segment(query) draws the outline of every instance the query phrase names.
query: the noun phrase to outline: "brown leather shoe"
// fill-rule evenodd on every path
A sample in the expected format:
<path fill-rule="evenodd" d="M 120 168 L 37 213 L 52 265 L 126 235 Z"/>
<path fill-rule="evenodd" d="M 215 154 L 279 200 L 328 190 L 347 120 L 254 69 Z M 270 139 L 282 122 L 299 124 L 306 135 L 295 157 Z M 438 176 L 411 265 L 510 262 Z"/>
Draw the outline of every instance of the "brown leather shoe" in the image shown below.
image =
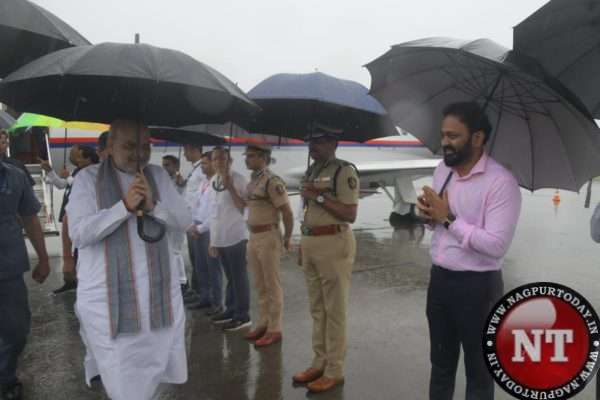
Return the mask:
<path fill-rule="evenodd" d="M 300 384 L 305 384 L 314 381 L 318 379 L 323 375 L 324 371 L 319 369 L 313 368 L 311 367 L 304 371 L 296 374 L 292 377 L 294 382 Z"/>
<path fill-rule="evenodd" d="M 281 332 L 267 332 L 264 336 L 255 342 L 255 347 L 264 347 L 281 341 L 282 340 L 282 336 Z"/>
<path fill-rule="evenodd" d="M 336 379 L 323 376 L 318 379 L 308 384 L 307 387 L 309 391 L 315 393 L 319 393 L 324 392 L 330 390 L 335 387 L 344 383 L 344 378 L 338 378 Z"/>
<path fill-rule="evenodd" d="M 251 341 L 255 341 L 259 339 L 264 336 L 267 330 L 267 327 L 257 327 L 257 328 L 247 333 L 244 337 L 247 340 Z"/>

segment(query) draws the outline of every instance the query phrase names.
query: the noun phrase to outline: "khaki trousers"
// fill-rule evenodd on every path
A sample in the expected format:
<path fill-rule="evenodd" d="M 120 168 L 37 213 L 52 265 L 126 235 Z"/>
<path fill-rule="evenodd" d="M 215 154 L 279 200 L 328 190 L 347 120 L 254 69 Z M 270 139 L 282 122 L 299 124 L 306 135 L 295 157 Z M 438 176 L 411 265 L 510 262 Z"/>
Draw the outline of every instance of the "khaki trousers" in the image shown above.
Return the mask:
<path fill-rule="evenodd" d="M 272 229 L 272 230 L 260 233 L 251 233 L 249 239 L 247 249 L 247 263 L 254 275 L 255 286 L 258 294 L 259 312 L 259 322 L 258 327 L 262 328 L 266 327 L 268 332 L 281 332 L 282 328 L 283 294 L 280 275 L 280 263 L 282 251 L 282 237 L 279 229 Z"/>
<path fill-rule="evenodd" d="M 344 374 L 344 361 L 346 350 L 346 314 L 352 270 L 356 251 L 356 242 L 351 229 L 334 235 L 314 236 L 303 236 L 301 241 L 302 255 L 302 263 L 305 274 L 308 290 L 311 315 L 313 319 L 313 337 L 312 337 L 314 356 L 312 368 L 324 369 L 324 376 L 331 378 L 341 378 Z"/>

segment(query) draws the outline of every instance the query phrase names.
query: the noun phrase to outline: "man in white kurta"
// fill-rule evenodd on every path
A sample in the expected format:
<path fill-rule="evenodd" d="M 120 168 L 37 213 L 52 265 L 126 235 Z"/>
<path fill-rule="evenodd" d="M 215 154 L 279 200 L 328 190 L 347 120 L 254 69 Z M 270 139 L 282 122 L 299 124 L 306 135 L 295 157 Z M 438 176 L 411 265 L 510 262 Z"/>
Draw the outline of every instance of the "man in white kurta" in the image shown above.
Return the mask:
<path fill-rule="evenodd" d="M 81 327 L 81 335 L 87 349 L 86 359 L 84 363 L 87 383 L 95 375 L 100 375 L 108 396 L 113 400 L 145 400 L 153 398 L 159 383 L 184 383 L 187 379 L 187 364 L 184 337 L 185 317 L 177 268 L 170 267 L 170 326 L 154 329 L 150 328 L 150 277 L 146 243 L 138 237 L 135 213 L 131 212 L 137 204 L 142 204 L 147 209 L 153 208 L 150 214 L 165 224 L 170 238 L 172 232 L 183 232 L 188 227 L 191 216 L 184 200 L 177 192 L 166 172 L 158 166 L 150 165 L 145 169 L 152 174 L 159 200 L 152 200 L 153 206 L 148 207 L 145 202 L 150 195 L 145 196 L 132 188 L 140 183 L 136 175 L 136 134 L 140 134 L 140 162 L 142 167 L 147 164 L 150 154 L 149 136 L 147 130 L 127 121 L 118 121 L 111 126 L 109 144 L 116 173 L 124 200 L 116 202 L 111 208 L 99 209 L 97 202 L 97 177 L 102 165 L 95 165 L 81 171 L 76 178 L 68 205 L 69 229 L 74 244 L 79 250 L 77 302 L 75 308 Z M 104 240 L 123 224 L 127 224 L 130 260 L 139 315 L 139 331 L 135 333 L 122 333 L 115 335 L 111 328 L 111 320 L 107 279 L 107 254 L 111 249 L 105 248 Z M 169 251 L 170 266 L 175 266 L 173 251 Z"/>

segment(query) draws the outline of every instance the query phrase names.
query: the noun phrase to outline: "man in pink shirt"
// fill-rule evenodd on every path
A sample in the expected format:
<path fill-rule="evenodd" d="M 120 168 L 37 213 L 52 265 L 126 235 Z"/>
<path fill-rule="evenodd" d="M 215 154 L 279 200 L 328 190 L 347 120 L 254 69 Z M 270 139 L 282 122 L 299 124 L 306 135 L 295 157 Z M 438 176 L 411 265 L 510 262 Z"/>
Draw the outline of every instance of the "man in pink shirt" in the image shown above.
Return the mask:
<path fill-rule="evenodd" d="M 433 263 L 427 298 L 427 309 L 431 346 L 430 356 L 432 366 L 429 393 L 430 400 L 452 400 L 454 391 L 455 379 L 461 344 L 463 348 L 467 381 L 466 400 L 490 400 L 494 398 L 494 382 L 485 365 L 482 350 L 482 332 L 488 312 L 504 291 L 501 270 L 502 261 L 513 238 L 521 206 L 521 194 L 516 179 L 508 170 L 485 153 L 484 146 L 491 134 L 492 127 L 485 113 L 476 102 L 452 103 L 444 109 L 441 130 L 441 143 L 445 160 L 434 171 L 433 188 L 424 187 L 417 206 L 434 231 L 430 251 Z"/>

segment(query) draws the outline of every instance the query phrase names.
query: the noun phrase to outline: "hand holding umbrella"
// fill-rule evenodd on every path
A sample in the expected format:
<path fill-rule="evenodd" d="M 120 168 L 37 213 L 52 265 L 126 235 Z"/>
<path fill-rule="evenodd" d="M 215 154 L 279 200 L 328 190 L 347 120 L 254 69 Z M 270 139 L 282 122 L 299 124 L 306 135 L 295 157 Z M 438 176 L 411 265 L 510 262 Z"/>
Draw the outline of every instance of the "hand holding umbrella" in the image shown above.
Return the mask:
<path fill-rule="evenodd" d="M 65 179 L 66 179 L 71 175 L 69 171 L 66 167 L 63 167 L 59 174 L 60 178 Z"/>
<path fill-rule="evenodd" d="M 150 212 L 154 210 L 155 204 L 151 190 L 148 182 L 146 178 L 142 172 L 138 172 L 134 181 L 132 187 L 142 198 L 141 205 L 144 212 Z"/>
<path fill-rule="evenodd" d="M 133 212 L 137 209 L 144 199 L 143 191 L 140 188 L 135 180 L 129 188 L 124 200 L 123 200 L 128 211 Z"/>

